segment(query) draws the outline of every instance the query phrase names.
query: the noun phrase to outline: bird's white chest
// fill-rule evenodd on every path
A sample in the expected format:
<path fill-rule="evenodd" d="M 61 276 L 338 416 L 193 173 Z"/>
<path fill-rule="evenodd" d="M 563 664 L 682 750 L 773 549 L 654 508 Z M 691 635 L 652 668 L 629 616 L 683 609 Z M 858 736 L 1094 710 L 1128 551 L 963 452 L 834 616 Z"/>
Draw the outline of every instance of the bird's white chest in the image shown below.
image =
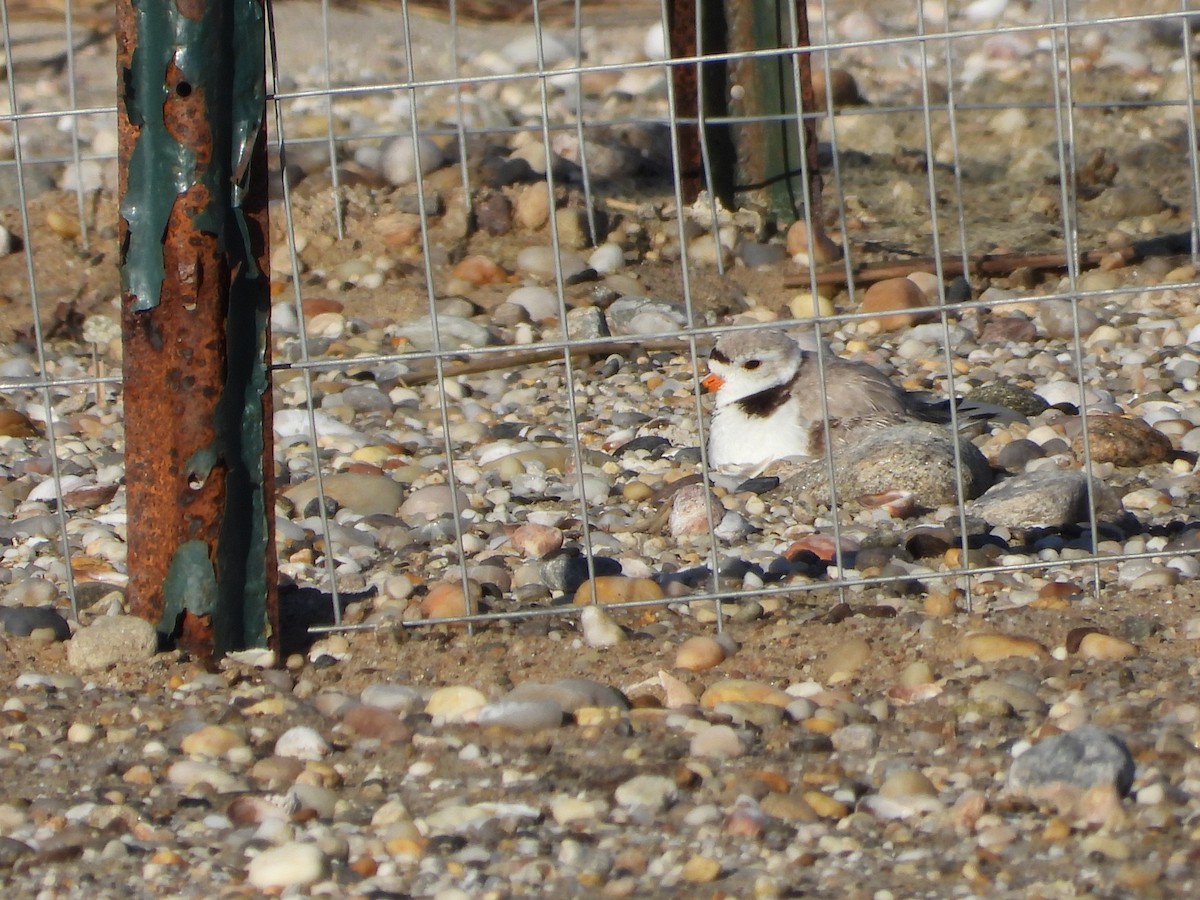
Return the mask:
<path fill-rule="evenodd" d="M 749 415 L 737 406 L 732 405 L 716 410 L 710 424 L 709 449 L 708 454 L 710 464 L 717 467 L 732 466 L 759 466 L 784 457 L 812 455 L 810 447 L 810 423 L 800 416 L 798 399 L 793 398 L 766 417 Z"/>

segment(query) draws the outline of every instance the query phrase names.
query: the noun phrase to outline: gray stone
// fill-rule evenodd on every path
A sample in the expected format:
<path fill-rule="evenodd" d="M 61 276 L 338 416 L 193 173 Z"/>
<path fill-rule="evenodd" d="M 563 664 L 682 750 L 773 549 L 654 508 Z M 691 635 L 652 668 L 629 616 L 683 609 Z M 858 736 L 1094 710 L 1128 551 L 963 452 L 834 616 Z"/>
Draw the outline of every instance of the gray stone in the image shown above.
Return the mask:
<path fill-rule="evenodd" d="M 444 315 L 438 317 L 437 323 L 442 349 L 457 349 L 464 346 L 471 347 L 482 347 L 491 343 L 491 334 L 487 328 L 466 318 Z M 398 329 L 397 334 L 407 339 L 414 348 L 420 350 L 434 350 L 434 330 L 431 316 L 425 315 L 405 327 Z"/>
<path fill-rule="evenodd" d="M 393 404 L 389 397 L 375 385 L 351 385 L 341 392 L 330 396 L 344 405 L 349 407 L 357 412 L 391 412 Z"/>
<path fill-rule="evenodd" d="M 569 309 L 567 316 L 567 335 L 572 340 L 593 340 L 609 336 L 610 332 L 607 319 L 603 310 L 594 306 L 588 306 Z"/>
<path fill-rule="evenodd" d="M 839 501 L 894 490 L 910 491 L 919 505 L 933 507 L 956 503 L 958 476 L 955 467 L 955 441 L 949 432 L 938 426 L 914 423 L 891 426 L 868 434 L 862 439 L 834 453 L 835 475 Z M 963 464 L 962 479 L 964 497 L 968 500 L 978 496 L 991 485 L 992 471 L 985 457 L 970 441 L 962 437 L 958 441 Z M 828 473 L 825 459 L 818 459 L 804 464 L 783 483 L 780 490 L 790 493 L 811 493 L 819 503 L 829 503 Z"/>
<path fill-rule="evenodd" d="M 477 722 L 481 727 L 496 726 L 517 732 L 528 733 L 559 727 L 563 724 L 563 708 L 552 699 L 532 699 L 526 700 L 505 698 L 488 704 L 479 710 Z"/>
<path fill-rule="evenodd" d="M 1128 793 L 1134 780 L 1135 762 L 1123 739 L 1115 733 L 1091 726 L 1084 726 L 1070 732 L 1046 738 L 1019 756 L 1010 767 L 1007 780 L 1008 791 L 1024 796 L 1048 786 L 1061 784 L 1084 790 L 1100 785 L 1112 785 L 1122 797 Z"/>
<path fill-rule="evenodd" d="M 363 704 L 382 709 L 406 714 L 422 707 L 424 702 L 421 692 L 416 688 L 408 685 L 381 683 L 374 683 L 364 687 L 359 697 Z"/>
<path fill-rule="evenodd" d="M 516 686 L 501 699 L 508 701 L 539 701 L 544 700 L 556 702 L 562 711 L 570 714 L 583 707 L 614 707 L 627 710 L 630 704 L 621 692 L 603 683 L 582 678 L 562 678 L 550 683 L 524 682 Z"/>
<path fill-rule="evenodd" d="M 972 503 L 968 512 L 984 519 L 992 525 L 1016 528 L 1058 526 L 1080 522 L 1087 518 L 1087 476 L 1080 470 L 1039 469 L 1021 474 L 997 484 Z M 1109 512 L 1117 501 L 1111 496 L 1111 492 L 1097 481 L 1092 480 L 1097 496 L 1097 512 Z"/>
<path fill-rule="evenodd" d="M 41 606 L 37 607 L 0 607 L 0 625 L 10 636 L 27 637 L 35 630 L 48 629 L 53 631 L 56 640 L 63 641 L 70 637 L 70 629 L 65 619 L 52 606 Z"/>
<path fill-rule="evenodd" d="M 614 335 L 670 333 L 687 326 L 687 314 L 682 304 L 638 295 L 626 295 L 613 302 L 607 311 L 609 327 Z"/>
<path fill-rule="evenodd" d="M 135 616 L 103 616 L 90 625 L 79 630 L 67 644 L 67 660 L 72 669 L 78 672 L 89 672 L 102 670 L 114 664 L 141 662 L 151 658 L 157 652 L 158 636 L 154 626 L 145 620 Z"/>
<path fill-rule="evenodd" d="M 33 853 L 33 848 L 19 840 L 6 836 L 0 836 L 0 869 L 11 869 L 20 859 Z"/>
<path fill-rule="evenodd" d="M 638 809 L 654 812 L 665 810 L 677 797 L 678 789 L 673 779 L 658 775 L 645 774 L 635 776 L 616 788 L 614 798 L 620 806 L 630 809 Z"/>

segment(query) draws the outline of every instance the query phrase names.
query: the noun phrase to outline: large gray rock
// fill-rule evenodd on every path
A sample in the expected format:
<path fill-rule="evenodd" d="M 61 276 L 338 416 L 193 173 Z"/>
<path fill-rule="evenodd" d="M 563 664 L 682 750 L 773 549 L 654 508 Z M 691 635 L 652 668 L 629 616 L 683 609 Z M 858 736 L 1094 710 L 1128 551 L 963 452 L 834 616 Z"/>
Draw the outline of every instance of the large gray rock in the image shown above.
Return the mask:
<path fill-rule="evenodd" d="M 680 303 L 637 295 L 625 295 L 611 304 L 607 312 L 608 325 L 614 335 L 640 335 L 672 332 L 687 325 L 687 311 Z"/>
<path fill-rule="evenodd" d="M 983 519 L 992 525 L 1014 528 L 1057 527 L 1084 521 L 1088 518 L 1087 503 L 1087 476 L 1080 470 L 1043 469 L 1017 475 L 994 486 L 970 505 L 968 512 Z M 1105 513 L 1111 511 L 1117 502 L 1110 491 L 1098 481 L 1093 481 L 1098 512 Z"/>
<path fill-rule="evenodd" d="M 482 347 L 491 343 L 491 334 L 486 327 L 463 317 L 448 315 L 439 315 L 437 319 L 437 329 L 442 348 L 456 350 L 464 347 Z M 415 349 L 422 350 L 434 349 L 434 326 L 430 316 L 426 315 L 397 330 L 398 335 L 407 339 Z"/>
<path fill-rule="evenodd" d="M 120 615 L 100 617 L 90 625 L 77 631 L 67 645 L 67 660 L 72 669 L 82 673 L 99 671 L 120 663 L 137 663 L 152 658 L 157 651 L 158 637 L 155 627 L 146 620 L 133 616 Z"/>
<path fill-rule="evenodd" d="M 917 503 L 928 508 L 957 503 L 959 475 L 956 469 L 955 438 L 943 427 L 921 423 L 892 426 L 868 433 L 861 439 L 834 452 L 834 472 L 839 501 L 892 490 L 911 491 Z M 967 438 L 957 438 L 962 464 L 961 478 L 964 498 L 970 500 L 982 494 L 992 483 L 992 469 L 983 455 Z M 782 490 L 793 493 L 811 493 L 819 504 L 829 502 L 828 471 L 826 460 L 820 459 L 805 464 L 784 482 Z"/>
<path fill-rule="evenodd" d="M 1010 767 L 1007 779 L 1007 790 L 1019 796 L 1037 797 L 1043 790 L 1061 785 L 1084 791 L 1097 786 L 1112 786 L 1121 797 L 1128 794 L 1134 780 L 1135 762 L 1123 739 L 1114 733 L 1091 726 L 1084 726 L 1070 732 L 1046 738 L 1016 758 Z"/>

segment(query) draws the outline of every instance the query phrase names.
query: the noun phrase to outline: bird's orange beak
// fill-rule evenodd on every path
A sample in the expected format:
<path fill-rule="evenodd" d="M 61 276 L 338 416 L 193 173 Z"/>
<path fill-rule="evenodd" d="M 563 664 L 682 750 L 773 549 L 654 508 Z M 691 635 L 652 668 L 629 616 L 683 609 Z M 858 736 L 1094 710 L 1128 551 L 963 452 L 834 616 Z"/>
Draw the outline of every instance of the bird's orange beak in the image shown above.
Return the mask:
<path fill-rule="evenodd" d="M 702 379 L 701 384 L 708 392 L 713 393 L 717 392 L 724 383 L 724 379 L 719 375 L 714 372 Z"/>

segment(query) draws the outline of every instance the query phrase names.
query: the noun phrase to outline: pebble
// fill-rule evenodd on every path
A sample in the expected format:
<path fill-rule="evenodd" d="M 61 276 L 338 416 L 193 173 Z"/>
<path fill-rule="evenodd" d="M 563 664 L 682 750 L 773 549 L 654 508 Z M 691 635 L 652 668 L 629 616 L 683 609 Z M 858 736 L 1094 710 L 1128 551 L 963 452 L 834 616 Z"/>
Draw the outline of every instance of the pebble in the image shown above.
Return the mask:
<path fill-rule="evenodd" d="M 167 770 L 166 777 L 169 782 L 185 789 L 193 789 L 199 785 L 207 785 L 219 793 L 228 793 L 247 790 L 248 788 L 243 781 L 222 767 L 212 763 L 186 759 L 173 762 Z"/>
<path fill-rule="evenodd" d="M 978 632 L 969 635 L 963 639 L 960 646 L 963 654 L 968 657 L 984 663 L 997 661 L 1010 658 L 1044 659 L 1048 652 L 1042 644 L 1031 638 L 994 632 Z"/>
<path fill-rule="evenodd" d="M 540 559 L 562 548 L 564 537 L 561 530 L 552 526 L 533 523 L 525 523 L 514 530 L 510 538 L 513 548 L 524 557 L 530 559 Z"/>
<path fill-rule="evenodd" d="M 1112 662 L 1131 658 L 1139 655 L 1139 650 L 1134 644 L 1119 638 L 1099 632 L 1092 632 L 1083 637 L 1076 652 L 1081 658 L 1090 660 Z"/>
<path fill-rule="evenodd" d="M 491 702 L 478 711 L 477 722 L 480 726 L 492 726 L 504 728 L 516 732 L 534 732 L 562 726 L 563 708 L 553 699 L 529 700 L 510 699 Z"/>
<path fill-rule="evenodd" d="M 526 247 L 518 253 L 515 263 L 518 272 L 527 276 L 547 282 L 554 282 L 561 272 L 561 279 L 567 280 L 582 272 L 587 266 L 586 261 L 570 250 L 561 250 L 556 259 L 552 248 L 543 246 Z"/>
<path fill-rule="evenodd" d="M 525 310 L 530 320 L 536 322 L 541 322 L 559 317 L 560 313 L 558 297 L 554 292 L 546 288 L 538 286 L 524 286 L 517 289 L 508 295 L 507 301 Z"/>
<path fill-rule="evenodd" d="M 714 881 L 721 875 L 721 865 L 717 860 L 704 856 L 693 856 L 684 863 L 680 873 L 680 878 L 685 882 L 697 884 L 706 884 Z"/>
<path fill-rule="evenodd" d="M 406 743 L 412 738 L 413 730 L 396 712 L 368 705 L 348 707 L 342 714 L 342 723 L 347 730 L 358 737 L 380 741 L 380 745 L 401 744 Z"/>
<path fill-rule="evenodd" d="M 696 636 L 687 639 L 676 650 L 674 661 L 674 667 L 697 672 L 707 670 L 721 664 L 726 658 L 726 648 L 719 640 L 706 636 Z"/>
<path fill-rule="evenodd" d="M 456 618 L 474 614 L 479 611 L 482 597 L 482 587 L 477 581 L 468 580 L 466 590 L 461 580 L 438 582 L 430 586 L 428 592 L 420 603 L 420 609 L 423 616 L 431 619 Z"/>
<path fill-rule="evenodd" d="M 602 607 L 593 605 L 584 608 L 580 616 L 581 631 L 585 642 L 588 646 L 601 649 L 610 648 L 624 642 L 626 638 L 624 631 Z"/>
<path fill-rule="evenodd" d="M 327 498 L 331 498 L 338 506 L 352 511 L 361 516 L 378 515 L 395 515 L 403 499 L 403 486 L 388 476 L 363 473 L 340 472 L 324 475 L 321 486 Z M 308 515 L 318 495 L 318 486 L 314 478 L 289 487 L 281 495 L 291 502 L 299 514 Z"/>
<path fill-rule="evenodd" d="M 727 725 L 707 725 L 693 735 L 688 749 L 692 756 L 725 759 L 730 759 L 742 756 L 747 751 L 737 732 Z"/>
<path fill-rule="evenodd" d="M 413 183 L 417 180 L 418 174 L 422 177 L 441 167 L 444 162 L 444 157 L 439 147 L 428 137 L 418 137 L 415 142 L 411 136 L 401 135 L 389 140 L 380 152 L 379 161 L 380 172 L 391 184 L 399 186 Z"/>
<path fill-rule="evenodd" d="M 447 485 L 427 485 L 412 492 L 398 507 L 392 510 L 402 519 L 412 524 L 418 524 L 422 522 L 453 515 L 455 500 L 460 514 L 470 509 L 470 501 L 462 491 L 456 493 Z"/>
<path fill-rule="evenodd" d="M 597 247 L 590 255 L 587 261 L 588 267 L 603 275 L 608 275 L 620 271 L 625 265 L 625 253 L 620 245 L 610 242 L 605 242 Z"/>
<path fill-rule="evenodd" d="M 181 740 L 181 750 L 190 755 L 212 758 L 226 757 L 232 752 L 246 747 L 245 738 L 233 729 L 221 725 L 209 724 L 189 733 Z"/>
<path fill-rule="evenodd" d="M 1143 466 L 1168 460 L 1174 452 L 1170 439 L 1164 434 L 1139 419 L 1112 415 L 1087 415 L 1086 420 L 1092 462 L 1107 462 L 1119 466 Z M 1072 449 L 1081 460 L 1084 454 L 1084 442 L 1082 431 L 1072 442 Z"/>
<path fill-rule="evenodd" d="M 329 861 L 319 847 L 311 843 L 289 842 L 276 847 L 266 849 L 250 860 L 247 870 L 247 880 L 250 885 L 261 890 L 308 886 L 326 878 L 329 872 Z"/>
<path fill-rule="evenodd" d="M 276 741 L 274 747 L 275 755 L 286 758 L 304 760 L 320 760 L 331 752 L 331 746 L 321 734 L 309 726 L 298 725 L 286 730 Z"/>
<path fill-rule="evenodd" d="M 799 266 L 806 268 L 818 267 L 838 261 L 842 255 L 842 248 L 828 237 L 820 223 L 814 222 L 813 235 L 811 241 L 807 221 L 800 219 L 790 225 L 786 234 L 786 245 L 788 256 Z"/>
<path fill-rule="evenodd" d="M 865 639 L 855 638 L 836 645 L 828 651 L 820 667 L 823 679 L 827 684 L 833 684 L 848 680 L 871 660 L 873 656 L 871 646 Z"/>
<path fill-rule="evenodd" d="M 143 619 L 131 616 L 101 616 L 91 624 L 76 631 L 67 645 L 67 661 L 74 671 L 84 673 L 96 672 L 114 665 L 132 665 L 145 662 L 154 656 L 158 648 L 158 635 L 153 625 Z"/>
<path fill-rule="evenodd" d="M 915 312 L 911 310 L 921 310 L 928 306 L 927 298 L 921 288 L 908 278 L 891 278 L 876 282 L 864 292 L 861 305 L 861 312 L 889 313 L 863 320 L 859 327 L 860 333 L 892 332 L 911 327 L 929 317 L 929 312 Z"/>
<path fill-rule="evenodd" d="M 675 800 L 678 795 L 678 790 L 674 780 L 658 775 L 644 774 L 635 776 L 619 785 L 614 792 L 614 800 L 618 805 L 627 809 L 641 809 L 651 813 L 658 813 L 668 808 Z"/>
<path fill-rule="evenodd" d="M 634 578 L 616 575 L 599 575 L 595 578 L 584 582 L 576 589 L 573 601 L 575 605 L 593 604 L 593 589 L 595 593 L 595 603 L 605 605 L 664 599 L 666 595 L 661 586 L 651 578 Z"/>
<path fill-rule="evenodd" d="M 741 702 L 764 703 L 786 708 L 793 700 L 792 696 L 783 691 L 765 684 L 744 679 L 724 679 L 709 686 L 700 697 L 701 706 L 710 709 L 720 703 L 729 702 Z"/>
<path fill-rule="evenodd" d="M 384 683 L 372 683 L 363 688 L 360 694 L 360 700 L 365 705 L 388 711 L 407 713 L 423 706 L 422 694 L 419 689 L 408 685 Z"/>
<path fill-rule="evenodd" d="M 692 484 L 679 489 L 673 496 L 668 525 L 671 536 L 677 538 L 689 535 L 702 535 L 709 533 L 709 503 L 714 510 L 714 515 L 719 516 L 720 503 L 703 484 Z"/>
<path fill-rule="evenodd" d="M 629 707 L 628 701 L 620 691 L 599 682 L 583 678 L 562 678 L 550 683 L 524 682 L 514 687 L 504 698 L 510 700 L 550 700 L 558 704 L 564 712 L 573 714 L 585 707 L 625 710 Z"/>
<path fill-rule="evenodd" d="M 957 502 L 959 477 L 956 459 L 962 459 L 961 483 L 967 499 L 978 497 L 992 484 L 991 465 L 974 444 L 960 438 L 956 455 L 954 440 L 944 430 L 924 425 L 904 424 L 880 429 L 853 443 L 835 457 L 835 474 L 838 496 L 845 497 L 881 495 L 899 489 L 906 492 L 916 504 L 932 508 Z M 814 494 L 818 502 L 828 502 L 827 465 L 823 459 L 804 465 L 783 484 L 787 491 L 799 494 Z"/>
<path fill-rule="evenodd" d="M 1009 767 L 1006 784 L 1008 792 L 1033 799 L 1051 796 L 1059 786 L 1064 785 L 1083 791 L 1099 786 L 1113 788 L 1119 796 L 1127 795 L 1134 781 L 1135 762 L 1124 740 L 1115 733 L 1091 726 L 1083 726 L 1072 731 L 1046 738 L 1019 755 Z"/>
<path fill-rule="evenodd" d="M 7 634 L 18 637 L 29 637 L 33 632 L 43 630 L 52 634 L 57 641 L 64 641 L 70 638 L 71 632 L 67 622 L 53 606 L 36 606 L 0 607 L 0 625 Z"/>
<path fill-rule="evenodd" d="M 427 714 L 443 721 L 448 724 L 456 724 L 474 721 L 480 711 L 487 703 L 487 697 L 478 689 L 465 685 L 453 685 L 436 689 L 428 698 L 425 710 Z"/>

